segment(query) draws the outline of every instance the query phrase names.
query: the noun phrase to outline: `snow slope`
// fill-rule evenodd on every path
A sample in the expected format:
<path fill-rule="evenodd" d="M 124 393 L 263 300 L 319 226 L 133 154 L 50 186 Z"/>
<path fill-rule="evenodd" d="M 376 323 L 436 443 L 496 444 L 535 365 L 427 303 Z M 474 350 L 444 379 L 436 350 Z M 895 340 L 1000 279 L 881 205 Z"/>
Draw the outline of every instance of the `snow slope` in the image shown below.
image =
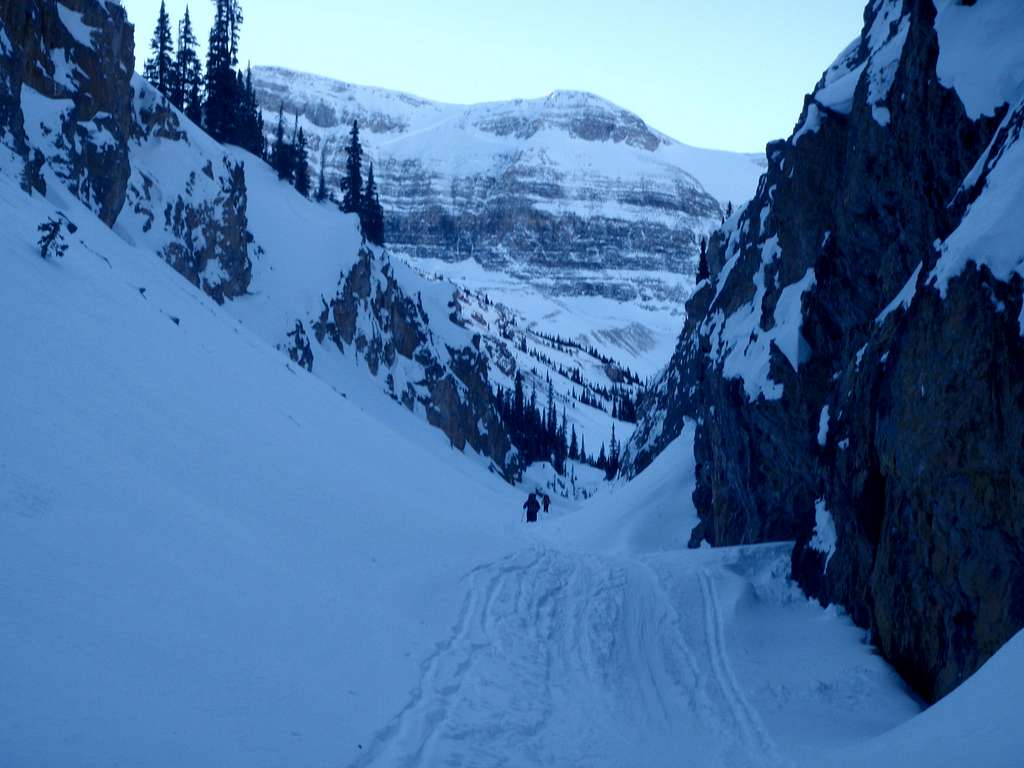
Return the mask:
<path fill-rule="evenodd" d="M 462 458 L 453 463 L 444 438 L 368 388 L 344 396 L 300 370 L 241 326 L 150 253 L 129 247 L 70 199 L 60 204 L 79 228 L 64 259 L 43 262 L 34 246 L 36 223 L 51 215 L 51 205 L 28 197 L 0 173 L 0 205 L 5 232 L 0 293 L 5 374 L 0 380 L 0 415 L 6 427 L 0 445 L 0 653 L 4 681 L 0 704 L 0 750 L 5 765 L 226 765 L 321 764 L 325 755 L 355 755 L 358 735 L 400 703 L 407 679 L 455 614 L 459 579 L 474 563 L 515 546 L 506 526 L 518 518 L 510 488 Z"/>
<path fill-rule="evenodd" d="M 582 505 L 557 502 L 551 517 L 532 530 L 518 526 L 520 495 L 446 444 L 440 434 L 396 408 L 362 374 L 350 374 L 344 395 L 294 366 L 150 253 L 125 243 L 74 200 L 28 198 L 7 175 L 0 174 L 0 211 L 7 228 L 0 292 L 5 311 L 0 331 L 6 354 L 0 411 L 5 426 L 0 479 L 0 670 L 0 749 L 6 765 L 497 765 L 821 765 L 824 758 L 854 759 L 881 744 L 895 745 L 885 754 L 910 760 L 938 727 L 953 741 L 974 735 L 980 723 L 935 710 L 915 719 L 917 706 L 848 620 L 803 599 L 786 581 L 786 546 L 691 551 L 681 548 L 695 517 L 686 492 L 693 482 L 692 425 L 639 479 Z M 43 261 L 35 251 L 35 223 L 53 215 L 55 202 L 78 227 L 64 259 Z M 942 705 L 1003 686 L 999 703 L 1013 701 L 1017 677 L 982 672 L 976 689 L 967 684 Z M 1004 730 L 985 747 L 996 765 L 1014 743 Z"/>

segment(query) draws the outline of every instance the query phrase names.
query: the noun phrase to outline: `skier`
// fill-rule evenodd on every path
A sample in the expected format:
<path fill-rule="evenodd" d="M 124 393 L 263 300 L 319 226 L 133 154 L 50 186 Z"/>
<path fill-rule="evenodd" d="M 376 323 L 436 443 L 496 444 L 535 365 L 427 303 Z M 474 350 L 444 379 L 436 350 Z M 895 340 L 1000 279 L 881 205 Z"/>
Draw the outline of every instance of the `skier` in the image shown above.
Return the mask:
<path fill-rule="evenodd" d="M 526 511 L 526 522 L 531 523 L 536 522 L 540 505 L 537 500 L 535 493 L 531 493 L 523 506 Z"/>
<path fill-rule="evenodd" d="M 549 511 L 550 503 L 550 497 L 546 494 L 544 494 L 542 499 L 543 509 L 544 513 L 548 514 L 550 510 Z"/>

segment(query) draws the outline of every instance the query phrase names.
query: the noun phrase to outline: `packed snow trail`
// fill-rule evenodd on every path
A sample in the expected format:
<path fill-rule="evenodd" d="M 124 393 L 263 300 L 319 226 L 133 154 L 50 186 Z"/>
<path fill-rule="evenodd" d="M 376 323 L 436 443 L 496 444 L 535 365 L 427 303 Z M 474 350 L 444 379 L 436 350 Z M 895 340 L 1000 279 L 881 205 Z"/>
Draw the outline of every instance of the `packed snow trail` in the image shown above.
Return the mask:
<path fill-rule="evenodd" d="M 759 766 L 783 764 L 761 720 L 746 699 L 730 667 L 711 567 L 681 556 L 670 569 L 662 559 L 656 567 L 643 558 L 568 552 L 541 544 L 476 569 L 467 578 L 466 598 L 452 632 L 421 665 L 421 676 L 406 706 L 375 735 L 352 766 L 436 766 L 678 765 L 681 756 L 697 757 L 702 765 Z M 681 616 L 678 606 L 699 608 Z"/>

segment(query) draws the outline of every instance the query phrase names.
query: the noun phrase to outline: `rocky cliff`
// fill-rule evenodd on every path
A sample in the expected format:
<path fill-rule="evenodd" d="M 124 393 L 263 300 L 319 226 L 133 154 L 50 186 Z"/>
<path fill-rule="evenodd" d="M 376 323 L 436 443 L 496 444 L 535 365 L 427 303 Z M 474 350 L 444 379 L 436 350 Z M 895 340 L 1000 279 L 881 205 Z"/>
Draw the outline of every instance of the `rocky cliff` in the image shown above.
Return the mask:
<path fill-rule="evenodd" d="M 377 254 L 369 247 L 361 249 L 354 265 L 343 278 L 335 295 L 324 302 L 320 315 L 310 324 L 318 344 L 331 343 L 342 353 L 350 349 L 364 360 L 371 374 L 383 379 L 388 393 L 411 411 L 421 411 L 431 425 L 440 428 L 460 452 L 468 447 L 491 460 L 491 466 L 510 480 L 519 476 L 523 469 L 495 405 L 489 377 L 489 357 L 481 345 L 481 335 L 467 332 L 454 310 L 447 318 L 433 306 L 434 324 L 424 302 L 422 289 L 414 299 L 405 290 L 419 278 L 407 273 L 401 282 L 395 274 L 408 270 L 404 265 L 392 265 L 386 254 Z M 292 357 L 301 361 L 304 349 L 311 350 L 301 322 L 293 336 Z M 310 350 L 306 356 L 312 371 L 315 358 Z M 440 325 L 448 325 L 446 339 Z"/>
<path fill-rule="evenodd" d="M 727 222 L 710 244 L 711 288 L 694 313 L 661 389 L 672 393 L 672 376 L 685 375 L 692 386 L 665 403 L 670 426 L 688 416 L 697 420 L 698 483 L 694 498 L 701 520 L 692 541 L 722 545 L 794 538 L 793 573 L 810 595 L 845 606 L 916 689 L 931 700 L 943 696 L 973 671 L 1024 623 L 1024 478 L 1021 467 L 1024 421 L 1021 272 L 1023 217 L 1007 212 L 1020 204 L 1024 175 L 1020 98 L 1024 95 L 1024 14 L 1017 3 L 915 0 L 873 0 L 866 9 L 864 33 L 830 66 L 808 99 L 792 137 L 768 146 L 769 167 L 752 201 Z M 660 426 L 655 402 L 640 423 Z"/>
<path fill-rule="evenodd" d="M 386 240 L 395 254 L 420 259 L 475 260 L 489 270 L 506 273 L 558 296 L 592 295 L 653 304 L 682 303 L 691 284 L 672 277 L 693 274 L 699 236 L 718 223 L 725 200 L 745 198 L 752 192 L 764 158 L 688 148 L 648 127 L 639 117 L 588 93 L 556 92 L 544 98 L 467 106 L 442 104 L 399 93 L 364 87 L 276 68 L 260 67 L 253 72 L 269 135 L 276 128 L 278 107 L 284 107 L 289 132 L 294 114 L 310 139 L 314 173 L 323 149 L 328 187 L 336 191 L 347 161 L 343 149 L 352 120 L 359 120 L 368 160 L 373 161 L 387 216 Z"/>
<path fill-rule="evenodd" d="M 94 0 L 6 0 L 0 4 L 0 130 L 4 147 L 22 163 L 24 186 L 41 193 L 54 186 L 64 188 L 108 225 L 127 233 L 137 230 L 174 268 L 219 301 L 245 293 L 250 277 L 249 247 L 252 239 L 247 229 L 244 167 L 229 163 L 211 141 L 196 148 L 179 115 L 134 72 L 133 29 L 119 3 Z"/>

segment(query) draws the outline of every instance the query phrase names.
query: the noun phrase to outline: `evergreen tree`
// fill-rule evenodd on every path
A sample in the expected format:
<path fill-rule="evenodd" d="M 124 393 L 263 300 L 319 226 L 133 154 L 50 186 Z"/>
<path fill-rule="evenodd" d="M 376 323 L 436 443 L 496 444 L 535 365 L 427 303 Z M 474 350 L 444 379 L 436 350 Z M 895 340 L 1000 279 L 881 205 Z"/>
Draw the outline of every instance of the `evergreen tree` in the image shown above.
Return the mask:
<path fill-rule="evenodd" d="M 239 144 L 242 104 L 242 92 L 234 68 L 237 64 L 238 37 L 242 19 L 241 7 L 238 0 L 215 0 L 216 7 L 214 23 L 211 29 L 207 54 L 205 120 L 204 127 L 211 137 L 220 142 Z"/>
<path fill-rule="evenodd" d="M 349 142 L 346 148 L 347 155 L 346 170 L 346 175 L 342 183 L 343 193 L 341 205 L 342 210 L 347 213 L 360 213 L 362 207 L 363 187 L 361 171 L 362 149 L 359 139 L 358 122 L 353 120 Z"/>
<path fill-rule="evenodd" d="M 697 279 L 698 283 L 710 278 L 708 261 L 707 260 L 707 240 L 703 236 L 700 241 L 700 251 L 697 275 Z"/>
<path fill-rule="evenodd" d="M 197 51 L 198 42 L 193 31 L 188 7 L 186 7 L 183 19 L 179 24 L 177 46 L 170 98 L 173 104 L 195 123 L 199 124 L 202 119 L 202 94 L 203 76 L 202 67 Z"/>
<path fill-rule="evenodd" d="M 280 179 L 292 182 L 294 178 L 292 164 L 292 148 L 285 138 L 285 131 L 283 119 L 283 102 L 279 107 L 278 123 L 275 134 L 275 139 L 271 155 L 271 165 L 276 171 Z"/>
<path fill-rule="evenodd" d="M 577 434 L 574 423 L 571 428 L 571 437 L 570 439 L 568 455 L 571 460 L 575 461 L 579 459 L 579 450 Z"/>
<path fill-rule="evenodd" d="M 606 479 L 611 480 L 617 475 L 619 466 L 620 452 L 620 447 L 616 437 L 615 426 L 613 422 L 611 439 L 605 467 L 606 473 Z"/>
<path fill-rule="evenodd" d="M 602 469 L 607 469 L 607 459 L 606 454 L 605 447 L 604 443 L 602 443 L 596 465 L 597 468 Z"/>
<path fill-rule="evenodd" d="M 362 210 L 361 217 L 363 232 L 368 241 L 379 246 L 384 246 L 384 219 L 383 210 L 378 196 L 374 178 L 373 164 L 371 163 L 368 170 L 367 180 L 362 202 Z"/>
<path fill-rule="evenodd" d="M 525 405 L 524 398 L 523 378 L 521 373 L 517 370 L 514 385 L 514 396 L 512 408 L 512 417 L 517 424 L 522 424 L 524 421 L 524 409 Z"/>
<path fill-rule="evenodd" d="M 264 134 L 264 123 L 261 110 L 258 103 L 252 81 L 251 66 L 247 66 L 245 77 L 239 72 L 237 78 L 237 87 L 241 97 L 238 118 L 238 132 L 235 143 L 259 157 L 265 157 L 266 151 L 266 144 Z"/>
<path fill-rule="evenodd" d="M 323 202 L 328 198 L 328 194 L 326 182 L 327 154 L 328 148 L 328 142 L 325 138 L 321 146 L 318 182 L 315 198 L 317 202 Z"/>
<path fill-rule="evenodd" d="M 158 17 L 158 21 L 151 42 L 152 57 L 146 61 L 144 68 L 144 76 L 155 88 L 165 95 L 170 96 L 175 64 L 173 53 L 173 39 L 170 22 L 163 0 L 162 0 Z"/>
<path fill-rule="evenodd" d="M 305 197 L 309 197 L 310 191 L 310 176 L 308 162 L 308 150 L 307 141 L 303 130 L 300 126 L 298 133 L 297 140 L 295 146 L 295 187 L 297 191 Z"/>

